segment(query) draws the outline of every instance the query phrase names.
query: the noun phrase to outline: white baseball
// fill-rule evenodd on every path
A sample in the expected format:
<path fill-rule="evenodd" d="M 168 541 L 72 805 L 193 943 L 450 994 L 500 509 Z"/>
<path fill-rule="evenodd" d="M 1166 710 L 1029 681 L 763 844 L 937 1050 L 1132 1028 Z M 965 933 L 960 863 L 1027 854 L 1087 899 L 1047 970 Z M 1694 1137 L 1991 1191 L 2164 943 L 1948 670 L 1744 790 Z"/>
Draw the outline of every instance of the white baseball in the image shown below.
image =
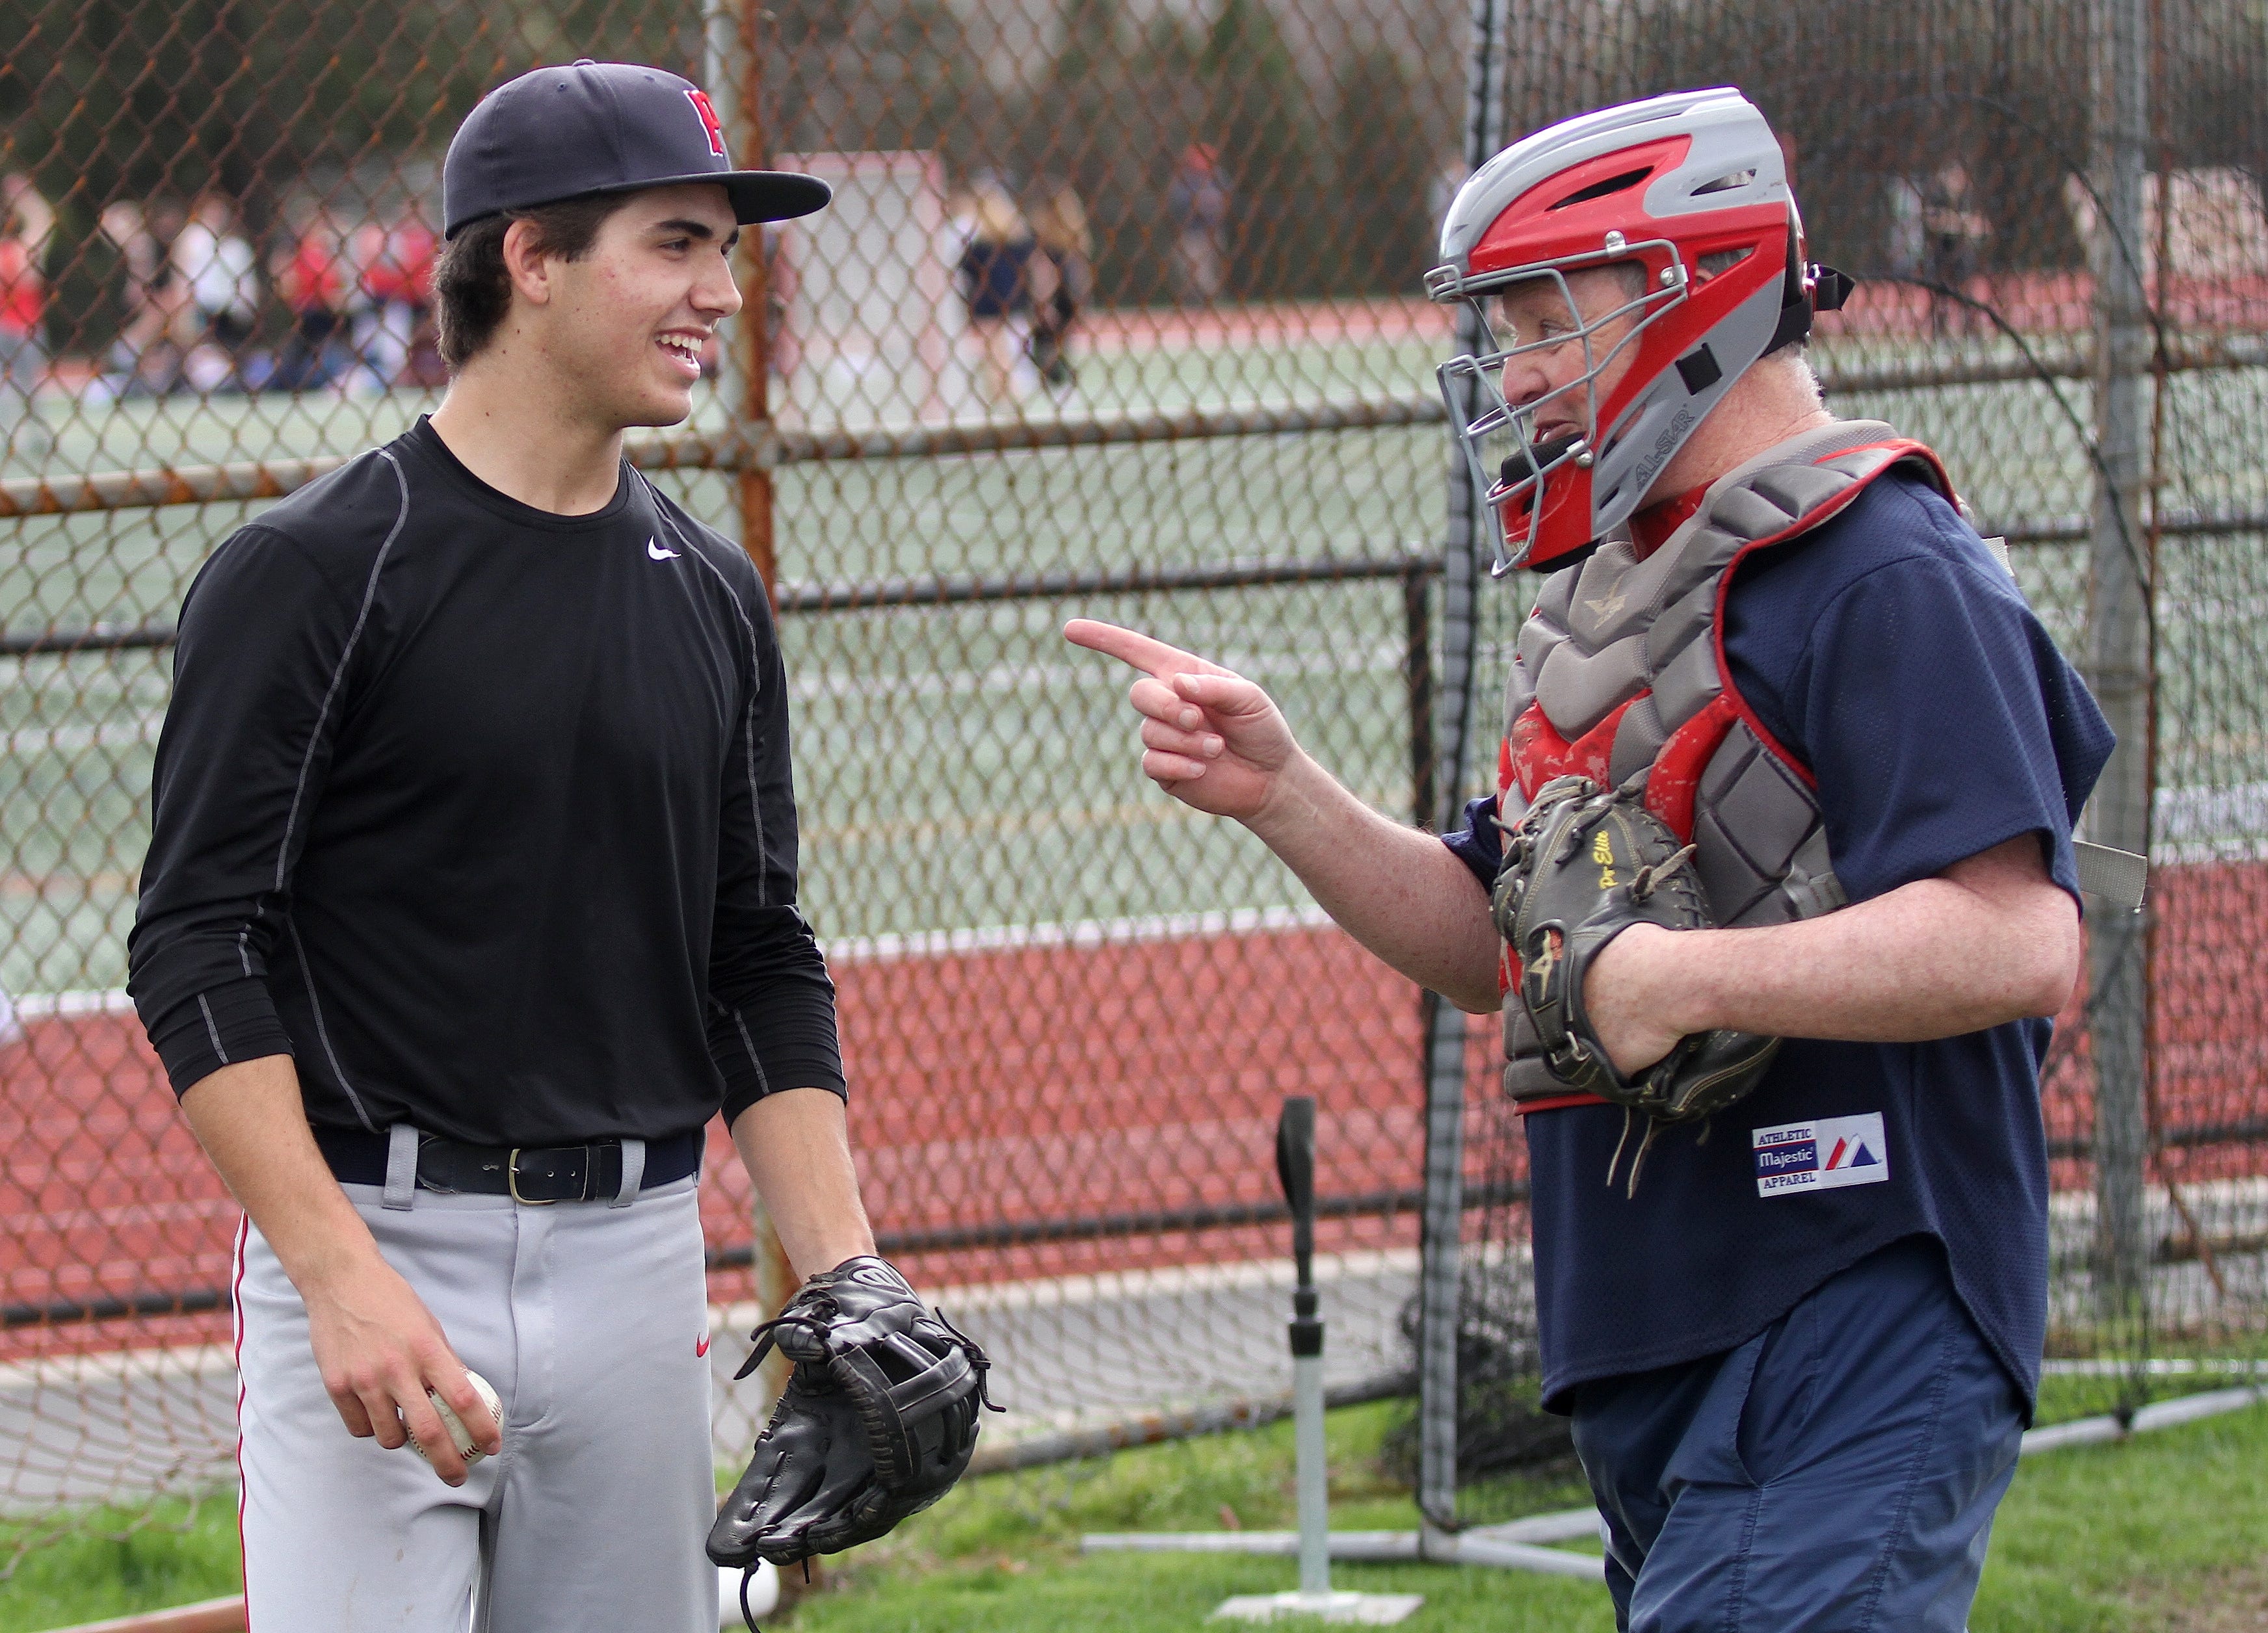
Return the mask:
<path fill-rule="evenodd" d="M 487 1454 L 474 1444 L 472 1435 L 446 1400 L 438 1392 L 428 1389 L 428 1398 L 463 1461 L 468 1467 L 481 1460 Z M 503 1418 L 500 1399 L 492 1386 L 480 1374 L 468 1369 L 465 1376 L 481 1398 L 501 1432 Z M 407 1444 L 423 1458 L 429 1458 L 426 1451 L 412 1433 Z"/>

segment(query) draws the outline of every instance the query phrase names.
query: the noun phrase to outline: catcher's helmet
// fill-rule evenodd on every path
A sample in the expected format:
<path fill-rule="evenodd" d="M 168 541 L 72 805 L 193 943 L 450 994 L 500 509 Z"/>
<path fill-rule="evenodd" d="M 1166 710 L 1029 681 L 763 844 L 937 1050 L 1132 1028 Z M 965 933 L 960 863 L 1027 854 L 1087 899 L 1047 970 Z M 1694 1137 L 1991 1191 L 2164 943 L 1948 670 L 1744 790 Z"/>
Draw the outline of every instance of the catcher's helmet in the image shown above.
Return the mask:
<path fill-rule="evenodd" d="M 1483 349 L 1453 357 L 1438 371 L 1453 423 L 1500 530 L 1494 572 L 1562 565 L 1638 510 L 1660 471 L 1735 379 L 1765 354 L 1808 334 L 1815 307 L 1838 307 L 1849 281 L 1806 261 L 1802 230 L 1778 142 L 1760 112 L 1735 90 L 1718 89 L 1665 95 L 1583 115 L 1537 132 L 1497 155 L 1462 186 L 1443 223 L 1440 264 L 1425 279 L 1435 301 L 1469 300 L 1482 320 Z M 1508 403 L 1501 383 L 1506 363 L 1524 351 L 1579 341 L 1583 348 L 1581 376 L 1528 402 Z M 1491 321 L 1489 305 L 1521 289 L 1547 291 L 1571 314 L 1564 331 L 1527 342 Z M 1611 310 L 1586 316 L 1576 309 L 1569 273 L 1616 267 L 1629 291 Z M 1626 357 L 1628 368 L 1602 393 L 1592 387 L 1609 366 Z M 1555 421 L 1581 429 L 1535 440 L 1538 424 Z"/>

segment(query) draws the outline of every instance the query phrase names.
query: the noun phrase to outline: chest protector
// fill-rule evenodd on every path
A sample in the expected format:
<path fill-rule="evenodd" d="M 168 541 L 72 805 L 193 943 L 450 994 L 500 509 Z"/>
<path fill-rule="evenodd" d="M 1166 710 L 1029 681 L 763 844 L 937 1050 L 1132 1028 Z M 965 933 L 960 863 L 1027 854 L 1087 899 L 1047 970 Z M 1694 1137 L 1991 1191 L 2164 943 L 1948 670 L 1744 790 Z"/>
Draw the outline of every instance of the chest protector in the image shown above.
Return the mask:
<path fill-rule="evenodd" d="M 1774 739 L 1740 695 L 1723 655 L 1722 614 L 1736 568 L 1754 552 L 1790 545 L 1837 514 L 1873 482 L 1896 467 L 1920 474 L 1958 505 L 1937 456 L 1878 422 L 1842 422 L 1781 444 L 1712 484 L 1697 511 L 1643 561 L 1628 541 L 1608 541 L 1582 563 L 1550 576 L 1519 637 L 1507 688 L 1506 728 L 1499 766 L 1500 819 L 1508 824 L 1546 782 L 1571 772 L 1611 786 L 1644 776 L 1646 806 L 1696 849 L 1695 866 L 1717 923 L 1731 927 L 1805 919 L 1843 906 L 1809 771 Z M 1542 1044 L 1522 1004 L 1505 1004 L 1506 1090 L 1521 1112 L 1602 1101 L 1573 1092 L 1545 1067 Z M 1516 988 L 1519 971 L 1508 947 L 1499 972 L 1504 990 Z"/>

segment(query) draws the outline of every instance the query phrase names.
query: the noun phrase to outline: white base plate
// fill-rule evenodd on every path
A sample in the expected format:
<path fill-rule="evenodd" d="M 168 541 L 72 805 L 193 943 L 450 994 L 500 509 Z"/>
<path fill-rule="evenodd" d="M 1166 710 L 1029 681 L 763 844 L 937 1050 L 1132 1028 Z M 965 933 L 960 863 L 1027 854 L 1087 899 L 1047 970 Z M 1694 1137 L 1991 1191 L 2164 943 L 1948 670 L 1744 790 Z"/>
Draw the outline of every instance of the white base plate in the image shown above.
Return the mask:
<path fill-rule="evenodd" d="M 1342 1592 L 1312 1594 L 1293 1591 L 1272 1594 L 1237 1596 L 1224 1601 L 1209 1617 L 1266 1622 L 1286 1616 L 1311 1616 L 1335 1622 L 1380 1625 L 1397 1624 L 1416 1612 L 1425 1601 L 1421 1594 L 1388 1594 Z"/>

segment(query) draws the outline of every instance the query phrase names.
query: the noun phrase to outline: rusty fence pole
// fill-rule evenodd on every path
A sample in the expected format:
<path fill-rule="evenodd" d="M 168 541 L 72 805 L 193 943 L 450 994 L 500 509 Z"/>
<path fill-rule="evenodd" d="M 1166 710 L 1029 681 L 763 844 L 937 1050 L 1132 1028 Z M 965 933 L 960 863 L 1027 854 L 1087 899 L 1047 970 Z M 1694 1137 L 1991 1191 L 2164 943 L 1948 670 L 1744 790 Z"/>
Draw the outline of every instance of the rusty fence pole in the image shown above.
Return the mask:
<path fill-rule="evenodd" d="M 762 0 L 706 0 L 703 11 L 704 77 L 738 165 L 761 168 L 768 158 L 762 103 Z M 751 447 L 769 447 L 769 268 L 763 228 L 756 224 L 742 231 L 738 274 L 743 297 L 736 342 L 722 349 L 717 391 L 725 403 L 740 405 L 739 431 Z M 733 476 L 742 543 L 777 603 L 778 576 L 773 527 L 774 493 L 769 463 L 760 466 L 744 453 Z M 752 1275 L 756 1302 L 766 1319 L 780 1311 L 799 1284 L 759 1195 L 752 1195 L 753 1254 Z M 765 1414 L 786 1387 L 787 1362 L 775 1350 L 758 1372 Z"/>
<path fill-rule="evenodd" d="M 2094 184 L 2096 192 L 2095 429 L 2096 463 L 2086 639 L 2087 678 L 2119 741 L 2090 802 L 2090 838 L 2146 854 L 2151 832 L 2151 754 L 2154 654 L 2143 513 L 2147 425 L 2142 397 L 2150 382 L 2152 330 L 2144 275 L 2147 81 L 2150 60 L 2147 0 L 2094 0 L 2089 18 Z M 2095 1084 L 2094 1153 L 2096 1172 L 2095 1284 L 2106 1338 L 2139 1363 L 2147 1348 L 2149 1248 L 2145 1185 L 2146 1152 L 2145 916 L 2100 910 L 2089 916 L 2089 1009 Z M 2128 1393 L 2143 1387 L 2139 1364 Z"/>
<path fill-rule="evenodd" d="M 742 355 L 745 377 L 740 381 L 743 432 L 756 447 L 769 449 L 771 413 L 769 400 L 771 335 L 770 256 L 765 232 L 761 224 L 742 234 L 740 252 L 743 262 Z M 769 162 L 769 144 L 763 117 L 763 57 L 762 31 L 770 16 L 759 0 L 729 0 L 738 13 L 740 54 L 737 102 L 742 164 L 760 167 Z M 775 501 L 772 472 L 769 459 L 745 458 L 738 473 L 739 507 L 743 544 L 771 593 L 777 594 L 777 566 L 774 531 Z"/>
<path fill-rule="evenodd" d="M 1425 1099 L 1424 1201 L 1420 1247 L 1418 1366 L 1419 1471 L 1417 1500 L 1426 1534 L 1454 1529 L 1457 1521 L 1458 1344 L 1462 1284 L 1460 1249 L 1463 1195 L 1467 1030 L 1463 1013 L 1435 994 L 1424 1000 L 1420 1069 Z M 1483 551 L 1489 524 L 1461 449 L 1452 448 L 1447 484 L 1441 662 L 1433 691 L 1436 831 L 1447 831 L 1456 822 L 1466 786 L 1466 750 L 1470 730 Z M 1510 0 L 1472 0 L 1462 153 L 1468 174 L 1493 156 L 1505 139 Z M 1459 349 L 1477 353 L 1484 349 L 1470 310 L 1459 308 Z"/>

